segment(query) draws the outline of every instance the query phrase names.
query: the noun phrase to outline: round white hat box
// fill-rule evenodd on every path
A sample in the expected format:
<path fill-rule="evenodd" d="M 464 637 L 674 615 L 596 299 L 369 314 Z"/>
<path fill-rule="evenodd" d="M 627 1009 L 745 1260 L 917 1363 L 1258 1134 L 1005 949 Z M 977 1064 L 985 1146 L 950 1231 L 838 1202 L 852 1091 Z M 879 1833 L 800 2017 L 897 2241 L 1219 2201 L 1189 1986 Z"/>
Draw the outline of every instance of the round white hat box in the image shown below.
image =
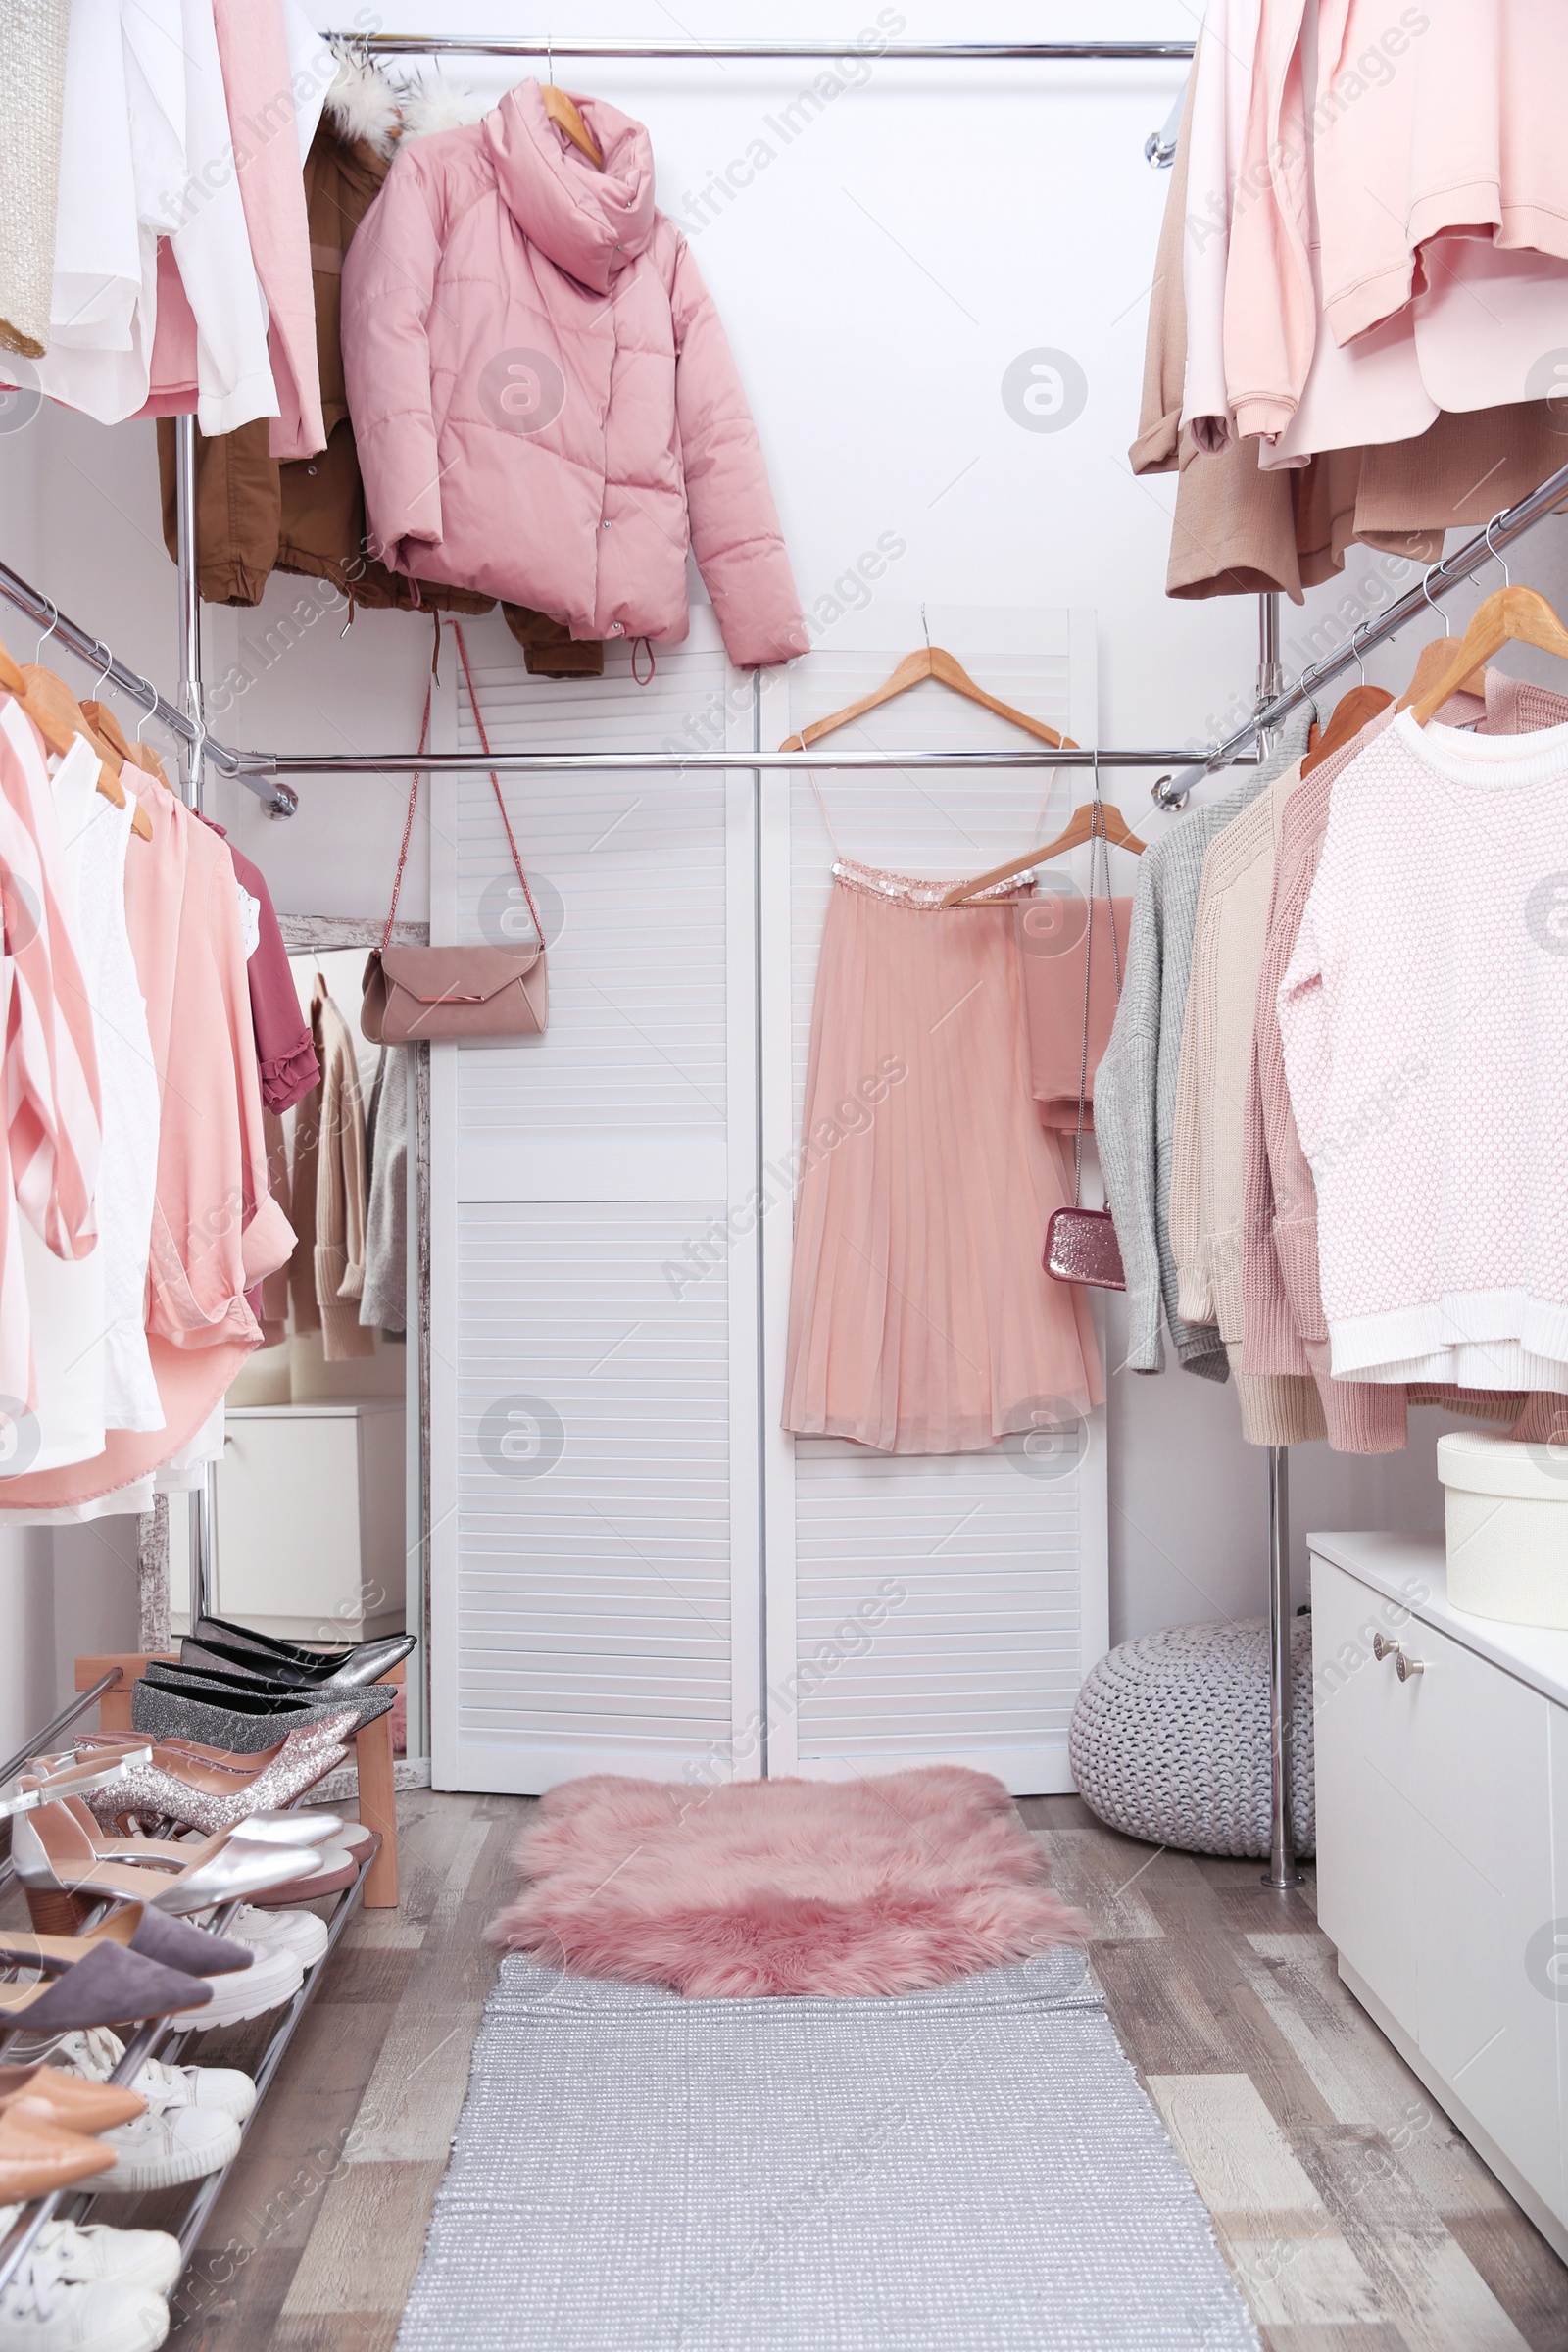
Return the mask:
<path fill-rule="evenodd" d="M 1516 1624 L 1568 1629 L 1568 1446 L 1523 1443 L 1490 1435 L 1468 1432 L 1444 1435 L 1437 1443 L 1437 1468 L 1446 1492 L 1447 1597 L 1455 1609 Z"/>

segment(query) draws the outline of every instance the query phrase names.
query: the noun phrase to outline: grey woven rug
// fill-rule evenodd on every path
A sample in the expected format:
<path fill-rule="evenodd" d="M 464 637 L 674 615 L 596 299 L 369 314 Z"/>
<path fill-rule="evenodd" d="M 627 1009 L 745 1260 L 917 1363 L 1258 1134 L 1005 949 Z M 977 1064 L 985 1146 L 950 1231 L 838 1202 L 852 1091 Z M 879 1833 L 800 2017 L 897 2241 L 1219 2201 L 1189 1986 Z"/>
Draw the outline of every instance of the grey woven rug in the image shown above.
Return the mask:
<path fill-rule="evenodd" d="M 932 1992 L 885 1999 L 688 2000 L 652 1988 L 563 1977 L 517 1955 L 505 1960 L 476 2046 L 466 2101 L 397 2352 L 1257 2352 L 1258 2340 L 1210 2235 L 1206 2214 L 1120 2048 L 1081 1955 L 1063 1949 Z"/>

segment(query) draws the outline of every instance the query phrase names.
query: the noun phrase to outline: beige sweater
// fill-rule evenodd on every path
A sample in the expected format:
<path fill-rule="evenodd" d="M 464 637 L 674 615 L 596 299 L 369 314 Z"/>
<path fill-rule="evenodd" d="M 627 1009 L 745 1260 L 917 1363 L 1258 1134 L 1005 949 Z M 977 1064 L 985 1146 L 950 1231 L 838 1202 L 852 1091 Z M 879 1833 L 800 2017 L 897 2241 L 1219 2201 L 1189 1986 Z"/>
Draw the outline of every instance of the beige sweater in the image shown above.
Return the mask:
<path fill-rule="evenodd" d="M 1245 1113 L 1252 1052 L 1253 1009 L 1265 944 L 1278 839 L 1286 803 L 1300 779 L 1298 760 L 1216 836 L 1205 857 L 1200 892 L 1178 1076 L 1171 1182 L 1170 1238 L 1178 1271 L 1180 1315 L 1192 1324 L 1215 1323 L 1237 1365 L 1243 1330 L 1243 1247 L 1245 1188 Z M 1296 1444 L 1327 1435 L 1316 1384 L 1305 1376 L 1237 1374 L 1244 1434 L 1253 1444 Z"/>
<path fill-rule="evenodd" d="M 358 1302 L 364 1286 L 367 1221 L 364 1111 L 353 1036 L 333 1001 L 324 994 L 313 1004 L 313 1028 L 322 1083 L 299 1107 L 293 1199 L 299 1204 L 311 1158 L 315 1164 L 314 1218 L 314 1306 L 319 1317 L 325 1358 L 331 1362 L 373 1353 L 373 1334 L 360 1326 Z M 295 1288 L 296 1329 L 314 1328 L 303 1313 L 302 1281 Z"/>

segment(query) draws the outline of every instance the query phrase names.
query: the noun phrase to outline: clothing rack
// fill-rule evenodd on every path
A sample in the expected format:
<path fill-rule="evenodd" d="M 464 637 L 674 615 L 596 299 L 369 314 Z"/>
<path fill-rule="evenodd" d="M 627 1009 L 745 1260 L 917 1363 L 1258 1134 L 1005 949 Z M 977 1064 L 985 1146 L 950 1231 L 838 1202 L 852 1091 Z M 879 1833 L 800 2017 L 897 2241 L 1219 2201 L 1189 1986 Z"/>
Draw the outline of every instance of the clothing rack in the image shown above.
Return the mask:
<path fill-rule="evenodd" d="M 1339 650 L 1308 666 L 1288 689 L 1281 684 L 1278 656 L 1278 596 L 1258 598 L 1273 617 L 1260 620 L 1261 642 L 1269 647 L 1260 663 L 1257 707 L 1252 715 L 1219 743 L 1207 748 L 1041 747 L 1011 751 L 859 752 L 820 746 L 804 751 L 517 752 L 230 754 L 223 762 L 226 771 L 248 782 L 298 775 L 362 773 L 431 774 L 494 771 L 500 774 L 601 773 L 752 769 L 763 771 L 817 769 L 912 772 L 924 768 L 1178 767 L 1184 772 L 1154 786 L 1154 797 L 1165 808 L 1179 808 L 1189 785 L 1214 769 L 1248 763 L 1247 749 L 1321 689 L 1460 584 L 1568 498 L 1567 465 L 1439 562 L 1381 616 L 1361 624 Z"/>
<path fill-rule="evenodd" d="M 55 640 L 98 670 L 98 687 L 109 686 L 144 707 L 147 720 L 155 720 L 177 739 L 187 761 L 208 758 L 226 774 L 236 775 L 267 804 L 271 814 L 291 816 L 298 807 L 297 795 L 286 785 L 268 779 L 264 772 L 243 772 L 241 756 L 208 737 L 198 714 L 170 703 L 151 681 L 133 669 L 6 564 L 0 563 L 0 598 L 42 627 L 45 642 Z"/>

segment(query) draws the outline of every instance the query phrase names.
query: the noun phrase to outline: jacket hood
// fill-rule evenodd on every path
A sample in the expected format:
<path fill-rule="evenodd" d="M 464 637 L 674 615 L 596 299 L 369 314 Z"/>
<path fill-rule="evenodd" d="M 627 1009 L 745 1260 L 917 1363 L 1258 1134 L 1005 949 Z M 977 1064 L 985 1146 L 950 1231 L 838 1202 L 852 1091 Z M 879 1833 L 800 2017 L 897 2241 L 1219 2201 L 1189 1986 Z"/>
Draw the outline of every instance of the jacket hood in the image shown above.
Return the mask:
<path fill-rule="evenodd" d="M 600 172 L 562 135 L 545 112 L 540 83 L 529 79 L 509 92 L 483 123 L 502 198 L 524 235 L 561 270 L 587 287 L 605 294 L 619 270 L 645 249 L 656 220 L 652 147 L 647 128 L 600 99 L 574 98 L 605 160 Z"/>

